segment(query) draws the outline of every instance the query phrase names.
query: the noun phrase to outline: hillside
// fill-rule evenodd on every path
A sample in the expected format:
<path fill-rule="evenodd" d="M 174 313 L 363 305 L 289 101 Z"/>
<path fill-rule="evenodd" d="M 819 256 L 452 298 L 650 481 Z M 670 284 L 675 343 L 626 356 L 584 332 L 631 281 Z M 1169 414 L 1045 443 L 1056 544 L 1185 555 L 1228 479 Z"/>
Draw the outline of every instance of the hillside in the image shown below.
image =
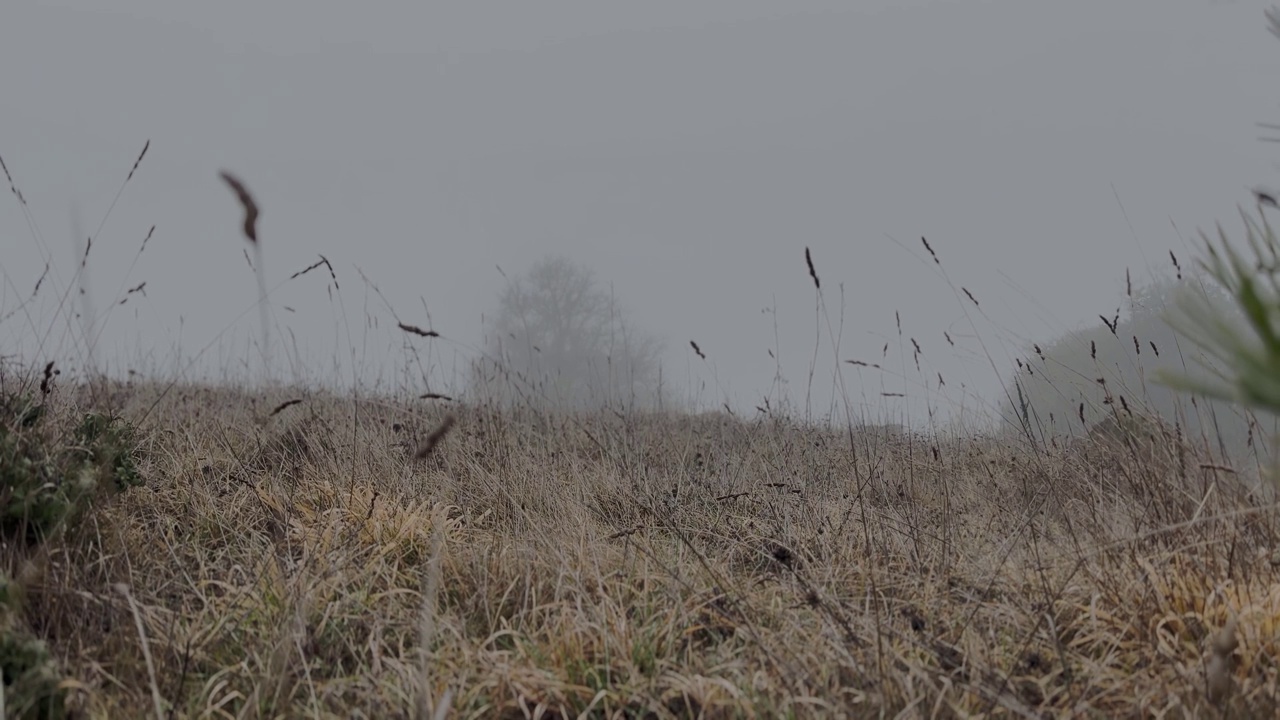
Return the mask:
<path fill-rule="evenodd" d="M 222 388 L 142 385 L 115 387 L 111 400 L 139 430 L 138 465 L 143 483 L 116 496 L 34 554 L 6 544 L 3 561 L 25 581 L 25 619 L 47 642 L 66 679 L 68 705 L 94 717 L 145 717 L 159 703 L 176 717 L 432 717 L 590 717 L 858 717 L 905 712 L 907 716 L 1207 716 L 1216 707 L 1259 718 L 1276 714 L 1279 603 L 1274 510 L 1170 436 L 1036 454 L 1002 440 L 826 430 L 781 420 L 662 416 L 560 416 L 443 406 L 425 401 L 288 394 L 253 396 Z M 57 391 L 54 416 L 76 409 L 75 393 Z M 433 448 L 422 447 L 449 412 L 456 420 Z"/>

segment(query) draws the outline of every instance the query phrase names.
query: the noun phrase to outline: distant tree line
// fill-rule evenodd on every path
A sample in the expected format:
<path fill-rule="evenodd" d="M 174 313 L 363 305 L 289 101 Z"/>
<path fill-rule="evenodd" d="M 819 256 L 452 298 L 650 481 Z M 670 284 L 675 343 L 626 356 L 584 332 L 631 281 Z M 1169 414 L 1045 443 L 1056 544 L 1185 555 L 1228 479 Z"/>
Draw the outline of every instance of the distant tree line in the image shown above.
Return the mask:
<path fill-rule="evenodd" d="M 1005 424 L 1045 444 L 1061 438 L 1084 437 L 1091 428 L 1107 418 L 1118 419 L 1128 416 L 1156 417 L 1181 428 L 1188 439 L 1199 443 L 1207 439 L 1211 448 L 1234 458 L 1242 458 L 1252 441 L 1249 417 L 1229 404 L 1199 398 L 1192 402 L 1184 395 L 1153 380 L 1157 368 L 1196 373 L 1214 372 L 1201 350 L 1176 333 L 1165 319 L 1165 310 L 1173 306 L 1181 293 L 1199 293 L 1227 316 L 1239 316 L 1230 299 L 1214 285 L 1191 273 L 1184 278 L 1164 277 L 1130 292 L 1118 314 L 1100 318 L 1088 327 L 1065 334 L 1045 344 L 1026 347 L 1007 388 L 1003 414 Z"/>

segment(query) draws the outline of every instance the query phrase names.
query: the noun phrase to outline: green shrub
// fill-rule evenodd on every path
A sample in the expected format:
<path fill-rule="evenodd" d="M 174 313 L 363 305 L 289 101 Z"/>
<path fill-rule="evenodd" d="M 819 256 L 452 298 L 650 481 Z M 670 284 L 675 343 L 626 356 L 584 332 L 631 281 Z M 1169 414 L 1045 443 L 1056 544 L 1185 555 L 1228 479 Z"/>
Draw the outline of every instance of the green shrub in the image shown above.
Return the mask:
<path fill-rule="evenodd" d="M 46 387 L 39 400 L 30 395 L 0 392 L 0 534 L 19 551 L 17 559 L 71 527 L 99 498 L 142 483 L 136 462 L 137 440 L 134 429 L 118 417 L 94 411 L 79 415 L 52 412 L 48 403 L 50 393 Z M 3 679 L 4 717 L 49 720 L 66 717 L 65 694 L 58 666 L 45 643 L 29 631 L 22 619 L 22 586 L 0 572 L 0 675 Z"/>
<path fill-rule="evenodd" d="M 1203 301 L 1202 296 L 1192 293 L 1183 294 L 1169 318 L 1170 324 L 1182 335 L 1200 347 L 1214 362 L 1203 364 L 1208 377 L 1165 371 L 1156 376 L 1161 382 L 1181 390 L 1275 414 L 1280 414 L 1280 279 L 1280 245 L 1273 229 L 1262 213 L 1259 205 L 1259 221 L 1242 212 L 1252 259 L 1247 260 L 1233 248 L 1222 229 L 1218 228 L 1219 248 L 1202 233 L 1206 256 L 1198 263 L 1230 298 L 1239 318 Z"/>
<path fill-rule="evenodd" d="M 4 415 L 0 420 L 0 532 L 8 539 L 20 539 L 29 544 L 38 542 L 75 521 L 99 495 L 139 484 L 140 480 L 134 456 L 136 444 L 134 429 L 114 417 L 96 412 L 85 413 L 70 429 L 49 420 L 45 406 L 24 398 L 9 397 L 3 401 Z"/>
<path fill-rule="evenodd" d="M 62 677 L 45 643 L 21 628 L 12 612 L 0 609 L 0 672 L 3 676 L 5 718 L 25 718 L 47 720 L 66 717 L 65 692 L 60 686 Z"/>

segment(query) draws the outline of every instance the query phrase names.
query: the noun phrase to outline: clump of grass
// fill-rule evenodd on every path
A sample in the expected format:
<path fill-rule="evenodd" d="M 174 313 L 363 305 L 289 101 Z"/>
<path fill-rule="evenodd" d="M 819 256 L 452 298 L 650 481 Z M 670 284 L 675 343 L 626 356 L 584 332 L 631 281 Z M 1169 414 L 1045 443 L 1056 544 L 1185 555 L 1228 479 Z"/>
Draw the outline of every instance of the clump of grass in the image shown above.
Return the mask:
<path fill-rule="evenodd" d="M 12 549 L 6 559 L 36 576 L 36 567 L 47 561 L 47 543 L 73 528 L 97 499 L 142 482 L 135 459 L 136 437 L 133 428 L 116 417 L 96 411 L 79 414 L 53 407 L 52 364 L 46 367 L 39 394 L 0 387 L 0 534 Z M 0 674 L 4 681 L 0 716 L 19 718 L 62 718 L 66 713 L 65 690 L 61 673 L 48 645 L 27 626 L 23 605 L 26 583 L 0 571 Z"/>
<path fill-rule="evenodd" d="M 1241 211 L 1252 260 L 1247 260 L 1231 244 L 1224 230 L 1218 226 L 1218 247 L 1202 232 L 1206 257 L 1198 263 L 1229 296 L 1240 313 L 1239 317 L 1230 316 L 1211 305 L 1203 293 L 1183 292 L 1169 321 L 1177 330 L 1207 353 L 1217 363 L 1204 363 L 1211 379 L 1171 374 L 1160 376 L 1164 382 L 1187 391 L 1280 414 L 1280 279 L 1280 243 L 1265 216 L 1259 211 L 1260 221 Z"/>
<path fill-rule="evenodd" d="M 132 428 L 115 417 L 98 411 L 85 413 L 75 420 L 48 417 L 47 403 L 16 393 L 0 398 L 0 492 L 0 532 L 11 539 L 19 539 L 28 544 L 38 543 L 72 523 L 102 494 L 141 483 L 135 460 L 135 436 Z"/>
<path fill-rule="evenodd" d="M 0 666 L 4 681 L 3 696 L 0 700 L 0 712 L 7 718 L 50 720 L 66 716 L 65 693 L 61 686 L 63 678 L 46 644 L 21 626 L 17 613 L 6 605 L 0 612 Z M 0 584 L 12 587 L 12 581 L 6 577 L 0 577 Z"/>
<path fill-rule="evenodd" d="M 3 691 L 0 695 L 0 717 L 53 719 L 63 717 L 66 711 L 65 694 L 60 687 L 63 678 L 47 644 L 32 634 L 22 621 L 21 608 L 24 594 L 21 583 L 0 571 L 0 674 L 3 680 Z"/>
<path fill-rule="evenodd" d="M 1260 199 L 1257 219 L 1241 210 L 1250 259 L 1235 249 L 1220 225 L 1217 246 L 1203 232 L 1204 256 L 1199 265 L 1235 305 L 1230 311 L 1211 304 L 1205 292 L 1183 292 L 1168 320 L 1177 331 L 1202 349 L 1208 358 L 1201 363 L 1208 377 L 1182 373 L 1160 372 L 1158 380 L 1175 388 L 1280 416 L 1280 247 L 1280 242 L 1262 210 L 1263 203 Z"/>

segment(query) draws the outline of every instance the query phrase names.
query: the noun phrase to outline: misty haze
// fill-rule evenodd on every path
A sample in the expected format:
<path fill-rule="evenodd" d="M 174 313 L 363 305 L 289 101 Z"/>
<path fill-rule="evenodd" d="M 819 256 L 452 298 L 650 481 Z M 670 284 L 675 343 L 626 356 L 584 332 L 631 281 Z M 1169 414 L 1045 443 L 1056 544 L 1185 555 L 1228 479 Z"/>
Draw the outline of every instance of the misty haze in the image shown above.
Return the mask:
<path fill-rule="evenodd" d="M 14 0 L 0 16 L 0 626 L 0 717 L 663 717 L 1274 716 L 1280 712 L 1280 562 L 1273 451 L 1280 403 L 1280 243 L 1274 235 L 1280 131 L 1280 12 L 1261 2 L 1200 0 L 957 3 L 943 0 L 461 3 L 99 3 Z"/>

